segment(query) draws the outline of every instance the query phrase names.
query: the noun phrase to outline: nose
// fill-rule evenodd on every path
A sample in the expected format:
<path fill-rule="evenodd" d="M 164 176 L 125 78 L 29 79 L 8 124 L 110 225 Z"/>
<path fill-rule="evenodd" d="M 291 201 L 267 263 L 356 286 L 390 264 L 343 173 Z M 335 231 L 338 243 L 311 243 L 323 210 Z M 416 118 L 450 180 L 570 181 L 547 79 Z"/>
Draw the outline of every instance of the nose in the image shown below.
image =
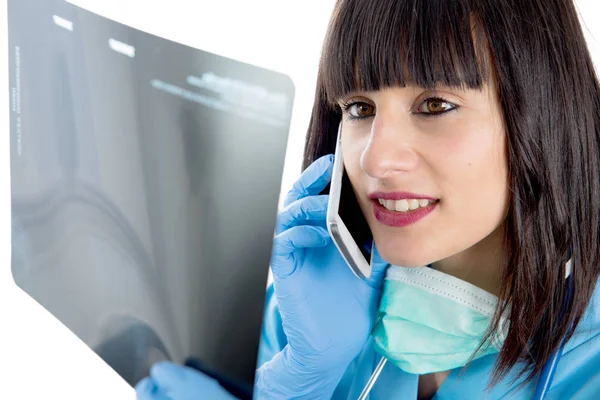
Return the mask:
<path fill-rule="evenodd" d="M 409 122 L 400 120 L 396 118 L 388 120 L 380 119 L 376 118 L 373 122 L 369 139 L 365 148 L 361 156 L 360 162 L 362 170 L 371 177 L 378 179 L 383 179 L 388 178 L 414 170 L 417 166 L 419 161 L 419 157 L 415 147 L 415 134 L 412 129 Z"/>

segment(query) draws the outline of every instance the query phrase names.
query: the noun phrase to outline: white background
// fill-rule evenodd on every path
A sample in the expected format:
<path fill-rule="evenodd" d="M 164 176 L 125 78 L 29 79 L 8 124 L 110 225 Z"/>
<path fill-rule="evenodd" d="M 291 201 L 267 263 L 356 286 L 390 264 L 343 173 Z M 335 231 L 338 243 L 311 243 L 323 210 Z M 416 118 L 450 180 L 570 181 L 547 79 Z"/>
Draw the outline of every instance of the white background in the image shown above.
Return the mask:
<path fill-rule="evenodd" d="M 287 192 L 300 173 L 304 137 L 309 121 L 321 44 L 334 0 L 306 0 L 302 1 L 282 0 L 158 0 L 153 2 L 132 0 L 69 0 L 74 3 L 104 16 L 156 35 L 215 53 L 286 73 L 293 79 L 296 87 L 296 97 L 281 193 Z M 6 0 L 0 0 L 0 94 L 0 125 L 3 132 L 0 136 L 0 322 L 0 399 L 30 399 L 135 399 L 134 391 L 80 340 L 15 285 L 10 272 L 10 223 L 8 93 Z M 585 29 L 596 65 L 600 65 L 600 8 L 595 0 L 578 0 L 577 4 L 584 18 Z"/>

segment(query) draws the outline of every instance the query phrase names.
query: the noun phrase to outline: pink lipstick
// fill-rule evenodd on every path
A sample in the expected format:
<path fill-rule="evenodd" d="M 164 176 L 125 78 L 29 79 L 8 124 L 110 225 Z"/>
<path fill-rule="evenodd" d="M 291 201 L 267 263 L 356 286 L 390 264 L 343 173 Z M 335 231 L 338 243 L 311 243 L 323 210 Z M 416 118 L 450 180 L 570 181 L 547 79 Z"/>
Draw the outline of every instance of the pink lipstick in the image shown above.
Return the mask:
<path fill-rule="evenodd" d="M 438 203 L 437 199 L 424 195 L 404 192 L 384 193 L 372 193 L 370 197 L 372 200 L 375 218 L 382 224 L 395 227 L 404 227 L 415 223 L 429 215 L 436 208 Z M 379 199 L 386 200 L 411 200 L 415 199 L 424 200 L 429 200 L 431 204 L 420 207 L 414 210 L 400 211 L 391 211 L 379 203 Z"/>

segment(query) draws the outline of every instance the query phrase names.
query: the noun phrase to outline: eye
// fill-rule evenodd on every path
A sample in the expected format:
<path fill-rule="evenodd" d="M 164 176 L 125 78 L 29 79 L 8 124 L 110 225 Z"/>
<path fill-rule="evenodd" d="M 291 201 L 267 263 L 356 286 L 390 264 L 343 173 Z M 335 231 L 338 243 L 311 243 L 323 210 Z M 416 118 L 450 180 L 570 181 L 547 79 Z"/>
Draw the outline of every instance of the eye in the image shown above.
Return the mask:
<path fill-rule="evenodd" d="M 364 102 L 350 102 L 341 106 L 344 113 L 348 114 L 348 119 L 353 120 L 358 120 L 368 118 L 374 116 L 375 112 L 375 108 L 374 106 Z"/>
<path fill-rule="evenodd" d="M 451 103 L 442 98 L 436 97 L 432 97 L 424 100 L 420 105 L 417 110 L 416 114 L 433 115 L 438 115 L 455 109 L 459 107 Z"/>

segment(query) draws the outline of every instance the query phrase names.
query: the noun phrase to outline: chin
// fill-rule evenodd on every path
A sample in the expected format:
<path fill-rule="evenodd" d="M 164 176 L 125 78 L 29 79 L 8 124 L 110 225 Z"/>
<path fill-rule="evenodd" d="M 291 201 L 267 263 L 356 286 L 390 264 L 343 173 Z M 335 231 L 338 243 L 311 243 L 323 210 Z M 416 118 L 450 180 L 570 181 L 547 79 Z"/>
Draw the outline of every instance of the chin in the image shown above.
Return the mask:
<path fill-rule="evenodd" d="M 377 245 L 378 252 L 384 260 L 393 265 L 411 268 L 422 267 L 430 264 L 435 261 L 426 255 L 425 252 L 415 248 L 417 246 L 413 246 L 410 250 L 393 246 Z"/>

